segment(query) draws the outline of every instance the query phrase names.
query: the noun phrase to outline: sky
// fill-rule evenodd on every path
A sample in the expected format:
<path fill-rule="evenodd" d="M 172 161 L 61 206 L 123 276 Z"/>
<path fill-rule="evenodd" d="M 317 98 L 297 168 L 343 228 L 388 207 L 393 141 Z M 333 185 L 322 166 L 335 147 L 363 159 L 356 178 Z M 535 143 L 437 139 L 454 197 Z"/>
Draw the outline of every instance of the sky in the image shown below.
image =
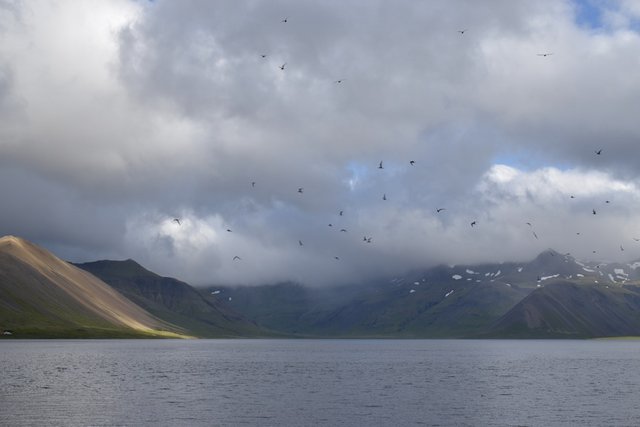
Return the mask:
<path fill-rule="evenodd" d="M 256 285 L 289 280 L 315 286 L 366 281 L 441 264 L 524 261 L 549 248 L 587 260 L 631 261 L 640 256 L 640 189 L 640 2 L 632 0 L 487 0 L 380 1 L 330 0 L 165 1 L 99 0 L 9 1 L 0 1 L 0 234 L 22 236 L 73 262 L 132 258 L 153 271 L 195 284 Z"/>

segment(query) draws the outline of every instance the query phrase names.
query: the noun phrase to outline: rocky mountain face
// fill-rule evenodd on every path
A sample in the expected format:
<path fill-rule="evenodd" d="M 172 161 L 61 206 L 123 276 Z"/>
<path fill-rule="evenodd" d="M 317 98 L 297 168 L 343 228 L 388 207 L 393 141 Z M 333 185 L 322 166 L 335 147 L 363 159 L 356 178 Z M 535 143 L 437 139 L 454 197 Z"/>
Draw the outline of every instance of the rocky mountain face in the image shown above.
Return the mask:
<path fill-rule="evenodd" d="M 124 261 L 99 261 L 81 264 L 77 264 L 78 267 L 89 272 L 107 283 L 135 303 L 157 317 L 177 325 L 195 335 L 202 337 L 218 337 L 259 336 L 264 333 L 254 324 L 248 321 L 231 308 L 221 304 L 217 301 L 205 299 L 198 291 L 189 285 L 176 279 L 160 276 L 146 269 L 131 259 Z"/>
<path fill-rule="evenodd" d="M 61 260 L 49 252 L 23 239 L 11 236 L 0 237 L 0 328 L 5 336 L 18 337 L 133 337 L 166 336 L 177 337 L 187 335 L 186 331 L 153 315 L 124 297 L 114 289 L 94 276 Z"/>

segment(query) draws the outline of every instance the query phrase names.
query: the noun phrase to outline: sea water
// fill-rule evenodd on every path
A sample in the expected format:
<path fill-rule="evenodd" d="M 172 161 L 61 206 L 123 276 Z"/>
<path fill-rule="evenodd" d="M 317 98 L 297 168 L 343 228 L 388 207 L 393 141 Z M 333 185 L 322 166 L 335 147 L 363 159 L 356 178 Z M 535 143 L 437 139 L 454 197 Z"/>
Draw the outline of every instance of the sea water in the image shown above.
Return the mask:
<path fill-rule="evenodd" d="M 34 425 L 85 426 L 210 426 L 214 425 L 297 426 L 315 425 L 376 426 L 428 425 L 437 426 L 640 426 L 640 341 L 387 340 L 238 340 L 0 340 L 0 424 L 10 426 Z"/>

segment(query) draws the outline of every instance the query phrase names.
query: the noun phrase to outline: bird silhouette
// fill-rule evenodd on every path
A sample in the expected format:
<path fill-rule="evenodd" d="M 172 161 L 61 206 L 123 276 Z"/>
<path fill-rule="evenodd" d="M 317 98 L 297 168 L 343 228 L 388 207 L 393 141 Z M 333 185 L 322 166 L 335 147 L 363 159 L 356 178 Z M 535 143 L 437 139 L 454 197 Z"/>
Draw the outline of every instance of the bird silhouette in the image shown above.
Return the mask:
<path fill-rule="evenodd" d="M 339 80 L 335 80 L 334 83 L 336 84 L 340 84 L 347 79 L 341 79 Z"/>
<path fill-rule="evenodd" d="M 287 63 L 284 63 L 280 66 L 278 67 L 282 70 L 284 70 Z"/>
<path fill-rule="evenodd" d="M 596 215 L 596 210 L 594 209 L 592 209 L 592 214 L 595 215 Z"/>
<path fill-rule="evenodd" d="M 532 227 L 532 224 L 530 222 L 526 222 L 527 225 L 531 227 Z"/>
<path fill-rule="evenodd" d="M 540 53 L 536 55 L 539 56 L 546 57 L 552 55 L 554 54 L 552 53 Z"/>
<path fill-rule="evenodd" d="M 179 225 L 181 225 L 181 223 L 180 219 L 176 218 L 175 218 L 171 221 L 174 222 L 175 222 Z"/>
<path fill-rule="evenodd" d="M 334 256 L 334 259 L 339 260 L 341 259 L 337 256 Z"/>
<path fill-rule="evenodd" d="M 232 230 L 227 228 L 226 231 L 228 232 L 232 232 Z"/>
<path fill-rule="evenodd" d="M 576 235 L 580 235 L 581 233 L 580 232 L 576 232 Z"/>
<path fill-rule="evenodd" d="M 602 149 L 599 149 L 595 151 L 596 156 L 597 155 L 601 155 L 602 151 Z"/>
<path fill-rule="evenodd" d="M 339 216 L 343 216 L 343 210 L 340 210 L 339 212 Z"/>
<path fill-rule="evenodd" d="M 265 54 L 261 54 L 261 56 L 260 54 L 261 58 L 265 58 L 268 56 Z"/>
<path fill-rule="evenodd" d="M 283 23 L 287 23 L 288 22 L 288 18 L 286 17 L 280 21 Z"/>
<path fill-rule="evenodd" d="M 458 30 L 457 32 L 461 34 L 461 35 L 465 35 L 463 34 L 468 30 L 464 29 L 466 30 Z"/>
<path fill-rule="evenodd" d="M 634 236 L 633 240 L 636 241 L 640 241 L 640 238 L 635 238 Z"/>
<path fill-rule="evenodd" d="M 366 243 L 371 243 L 372 241 L 372 237 L 368 237 L 366 241 L 368 242 Z"/>
<path fill-rule="evenodd" d="M 608 200 L 606 200 L 605 203 L 608 204 L 611 202 Z"/>
<path fill-rule="evenodd" d="M 329 227 L 333 227 L 333 224 L 331 223 L 328 224 Z"/>
<path fill-rule="evenodd" d="M 411 160 L 409 161 L 410 165 L 414 166 L 415 165 L 415 161 L 413 160 Z"/>
<path fill-rule="evenodd" d="M 379 169 L 383 169 L 383 161 L 380 161 L 378 168 Z"/>
<path fill-rule="evenodd" d="M 343 228 L 339 230 L 341 231 L 339 232 L 347 232 L 347 230 Z"/>
<path fill-rule="evenodd" d="M 302 195 L 303 191 L 303 188 L 301 187 L 302 188 L 298 188 L 298 193 L 301 193 Z"/>
<path fill-rule="evenodd" d="M 573 199 L 576 197 L 572 195 L 571 194 L 570 198 Z"/>
<path fill-rule="evenodd" d="M 299 246 L 303 246 L 303 242 L 300 240 L 298 241 L 299 245 Z"/>
<path fill-rule="evenodd" d="M 620 250 L 623 251 L 624 251 L 623 245 L 620 245 Z"/>
<path fill-rule="evenodd" d="M 537 239 L 538 239 L 538 237 L 536 233 L 535 232 L 534 230 L 533 232 L 532 232 L 534 237 Z"/>
<path fill-rule="evenodd" d="M 387 193 L 383 194 L 383 198 L 382 199 L 386 201 L 387 199 L 386 194 Z"/>
<path fill-rule="evenodd" d="M 240 257 L 236 255 L 236 256 L 233 257 L 234 262 L 236 260 L 241 260 L 241 258 Z"/>
<path fill-rule="evenodd" d="M 446 208 L 438 208 L 437 207 L 436 212 L 439 213 L 442 211 L 446 210 Z"/>
<path fill-rule="evenodd" d="M 471 227 L 473 227 L 477 224 L 475 220 L 470 223 Z"/>
<path fill-rule="evenodd" d="M 254 187 L 255 187 L 256 182 L 254 181 L 252 181 L 251 186 Z"/>

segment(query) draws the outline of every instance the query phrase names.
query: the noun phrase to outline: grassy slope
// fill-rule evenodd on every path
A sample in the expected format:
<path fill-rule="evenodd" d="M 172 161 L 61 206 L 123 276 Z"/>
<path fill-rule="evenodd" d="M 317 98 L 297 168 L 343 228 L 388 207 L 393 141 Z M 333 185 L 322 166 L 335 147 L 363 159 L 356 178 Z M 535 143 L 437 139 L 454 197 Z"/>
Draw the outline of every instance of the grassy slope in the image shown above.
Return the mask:
<path fill-rule="evenodd" d="M 410 292 L 410 286 L 391 286 L 379 283 L 367 287 L 357 286 L 322 289 L 313 289 L 294 284 L 284 284 L 256 287 L 232 288 L 211 288 L 206 291 L 220 291 L 219 294 L 207 296 L 212 299 L 216 298 L 231 306 L 263 327 L 285 333 L 309 336 L 370 337 L 460 337 L 475 333 L 486 327 L 507 311 L 532 290 L 507 286 L 501 283 L 472 284 L 467 282 L 452 283 L 444 279 L 439 284 L 435 282 L 415 288 L 415 292 Z M 448 297 L 443 296 L 453 288 L 455 292 Z"/>
<path fill-rule="evenodd" d="M 559 281 L 538 289 L 532 293 L 497 321 L 486 336 L 525 338 L 585 338 L 632 335 L 640 335 L 640 286 L 613 286 L 593 284 L 580 284 L 564 281 Z"/>

